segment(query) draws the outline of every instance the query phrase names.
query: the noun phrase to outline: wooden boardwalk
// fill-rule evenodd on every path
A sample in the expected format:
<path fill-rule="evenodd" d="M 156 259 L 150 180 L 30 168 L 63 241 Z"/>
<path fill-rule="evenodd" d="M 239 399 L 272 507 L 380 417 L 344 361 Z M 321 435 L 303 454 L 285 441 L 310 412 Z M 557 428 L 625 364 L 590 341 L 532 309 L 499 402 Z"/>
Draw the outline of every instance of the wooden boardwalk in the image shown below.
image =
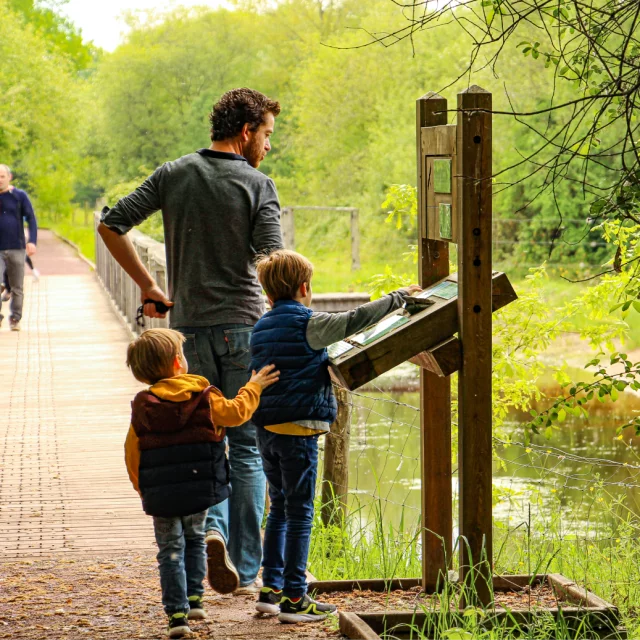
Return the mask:
<path fill-rule="evenodd" d="M 42 231 L 35 263 L 43 274 L 39 283 L 27 274 L 23 330 L 18 333 L 0 327 L 0 636 L 20 640 L 112 640 L 116 638 L 164 639 L 166 635 L 156 563 L 152 521 L 141 509 L 140 501 L 129 482 L 124 464 L 123 445 L 129 422 L 131 399 L 142 386 L 134 380 L 124 363 L 129 334 L 116 315 L 107 296 L 88 266 L 65 244 Z M 261 637 L 265 640 L 286 640 L 301 634 L 296 625 L 281 625 L 274 616 L 263 618 L 254 611 L 254 596 L 218 595 L 206 588 L 205 605 L 210 619 L 194 624 L 192 637 L 217 639 Z M 303 637 L 324 640 L 340 636 L 330 625 L 311 625 Z"/>
<path fill-rule="evenodd" d="M 143 514 L 138 497 L 129 483 L 123 459 L 123 445 L 130 418 L 130 401 L 141 387 L 123 364 L 129 337 L 94 274 L 71 248 L 43 230 L 34 260 L 42 275 L 38 283 L 27 273 L 25 280 L 25 301 L 21 332 L 10 332 L 6 318 L 0 332 L 0 562 L 62 554 L 103 556 L 107 554 L 155 549 L 151 519 Z M 8 316 L 7 303 L 3 303 L 2 314 Z"/>

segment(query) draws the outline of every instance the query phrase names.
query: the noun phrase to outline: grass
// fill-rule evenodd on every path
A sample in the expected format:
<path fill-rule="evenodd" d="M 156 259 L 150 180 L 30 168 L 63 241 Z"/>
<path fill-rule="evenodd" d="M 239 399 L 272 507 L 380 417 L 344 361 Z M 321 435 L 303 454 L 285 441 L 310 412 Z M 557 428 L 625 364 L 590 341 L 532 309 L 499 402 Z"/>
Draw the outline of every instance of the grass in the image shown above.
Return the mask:
<path fill-rule="evenodd" d="M 640 520 L 633 516 L 616 501 L 606 503 L 601 508 L 609 511 L 615 524 L 606 530 L 594 531 L 591 536 L 578 537 L 567 533 L 564 510 L 560 502 L 549 520 L 523 523 L 515 527 L 498 524 L 494 529 L 494 573 L 504 575 L 515 574 L 560 573 L 619 608 L 622 625 L 626 627 L 630 637 L 639 637 L 640 629 L 638 606 L 640 602 L 640 548 L 636 543 L 640 528 Z M 395 524 L 382 521 L 382 501 L 373 500 L 365 507 L 355 504 L 343 527 L 323 525 L 318 515 L 315 519 L 308 568 L 320 580 L 417 577 L 421 576 L 420 531 L 417 525 L 408 526 L 403 517 Z M 542 611 L 533 624 L 524 627 L 511 616 L 498 620 L 495 609 L 476 607 L 460 610 L 457 605 L 465 588 L 467 601 L 474 601 L 474 586 L 445 583 L 442 593 L 422 607 L 422 612 L 452 611 L 427 630 L 415 628 L 413 638 L 444 638 L 455 639 L 490 638 L 494 640 L 573 638 L 578 639 L 595 637 L 592 628 L 561 616 L 557 620 Z M 366 515 L 374 524 L 365 530 L 361 526 L 363 508 L 372 511 Z M 453 553 L 454 566 L 457 562 L 457 553 Z M 317 503 L 316 514 L 321 510 Z"/>
<path fill-rule="evenodd" d="M 77 245 L 83 255 L 90 260 L 95 262 L 95 245 L 94 228 L 92 225 L 86 226 L 75 224 L 68 220 L 56 221 L 46 217 L 42 217 L 39 221 L 40 226 L 51 229 L 63 237 Z"/>

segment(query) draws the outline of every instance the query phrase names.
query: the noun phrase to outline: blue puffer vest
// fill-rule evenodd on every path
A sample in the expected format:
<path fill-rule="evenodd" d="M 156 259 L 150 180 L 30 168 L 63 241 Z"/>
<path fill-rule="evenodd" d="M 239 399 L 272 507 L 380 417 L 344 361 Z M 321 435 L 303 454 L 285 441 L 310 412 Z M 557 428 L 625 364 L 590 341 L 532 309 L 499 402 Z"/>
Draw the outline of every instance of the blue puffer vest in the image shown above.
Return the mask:
<path fill-rule="evenodd" d="M 328 355 L 326 349 L 315 350 L 310 347 L 306 338 L 306 330 L 312 310 L 293 300 L 280 300 L 275 303 L 273 309 L 265 314 L 255 325 L 251 340 L 251 369 L 258 371 L 266 365 L 275 364 L 280 373 L 279 381 L 263 391 L 259 407 L 252 419 L 257 426 L 273 425 L 304 420 L 311 420 L 333 423 L 337 413 L 337 407 L 328 370 Z"/>

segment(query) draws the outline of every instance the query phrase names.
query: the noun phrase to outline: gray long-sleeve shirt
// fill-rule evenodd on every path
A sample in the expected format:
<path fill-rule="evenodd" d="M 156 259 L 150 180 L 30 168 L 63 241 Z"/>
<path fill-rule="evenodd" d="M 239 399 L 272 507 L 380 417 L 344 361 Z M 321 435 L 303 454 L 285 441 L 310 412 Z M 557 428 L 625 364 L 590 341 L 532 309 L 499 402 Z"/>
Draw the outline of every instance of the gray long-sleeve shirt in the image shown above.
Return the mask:
<path fill-rule="evenodd" d="M 102 222 L 117 233 L 124 234 L 158 210 L 162 210 L 167 261 L 168 297 L 176 303 L 169 315 L 171 327 L 207 326 L 230 323 L 255 324 L 264 312 L 264 303 L 254 264 L 256 255 L 282 248 L 279 201 L 273 181 L 249 165 L 243 156 L 203 149 L 161 166 L 134 192 L 121 200 L 103 216 Z"/>
<path fill-rule="evenodd" d="M 321 349 L 352 335 L 379 321 L 385 316 L 393 311 L 402 307 L 409 294 L 403 291 L 397 290 L 378 299 L 360 306 L 355 309 L 338 313 L 314 312 L 310 318 L 307 326 L 306 335 L 309 346 L 313 349 Z"/>

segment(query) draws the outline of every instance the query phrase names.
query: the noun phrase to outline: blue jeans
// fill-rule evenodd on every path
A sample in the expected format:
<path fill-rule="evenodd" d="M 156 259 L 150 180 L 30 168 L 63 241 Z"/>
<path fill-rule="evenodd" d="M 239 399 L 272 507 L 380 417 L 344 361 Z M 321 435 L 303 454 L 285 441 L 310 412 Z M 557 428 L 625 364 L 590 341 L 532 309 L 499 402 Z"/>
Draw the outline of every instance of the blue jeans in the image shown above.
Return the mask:
<path fill-rule="evenodd" d="M 191 515 L 171 518 L 153 517 L 155 537 L 159 548 L 157 556 L 159 567 L 163 603 L 165 611 L 169 616 L 175 613 L 189 613 L 188 597 L 194 595 L 202 596 L 204 592 L 203 581 L 206 574 L 206 555 L 204 539 L 204 526 L 206 511 Z"/>
<path fill-rule="evenodd" d="M 232 493 L 230 498 L 209 509 L 205 527 L 206 531 L 217 530 L 225 539 L 230 557 L 238 572 L 241 586 L 249 585 L 256 579 L 262 558 L 261 537 L 261 526 L 264 513 L 266 484 L 256 440 L 256 426 L 250 421 L 239 427 L 229 428 L 227 432 Z M 184 353 L 191 373 L 204 376 L 228 398 L 234 398 L 241 387 L 247 383 L 250 377 L 249 367 L 250 359 L 249 347 L 252 327 L 244 324 L 230 324 L 207 327 L 176 327 L 185 337 Z"/>
<path fill-rule="evenodd" d="M 282 435 L 258 429 L 258 443 L 268 484 L 270 506 L 264 539 L 263 584 L 276 589 L 283 589 L 286 596 L 303 597 L 307 589 L 306 572 L 313 518 L 318 456 L 318 435 L 306 436 Z"/>

